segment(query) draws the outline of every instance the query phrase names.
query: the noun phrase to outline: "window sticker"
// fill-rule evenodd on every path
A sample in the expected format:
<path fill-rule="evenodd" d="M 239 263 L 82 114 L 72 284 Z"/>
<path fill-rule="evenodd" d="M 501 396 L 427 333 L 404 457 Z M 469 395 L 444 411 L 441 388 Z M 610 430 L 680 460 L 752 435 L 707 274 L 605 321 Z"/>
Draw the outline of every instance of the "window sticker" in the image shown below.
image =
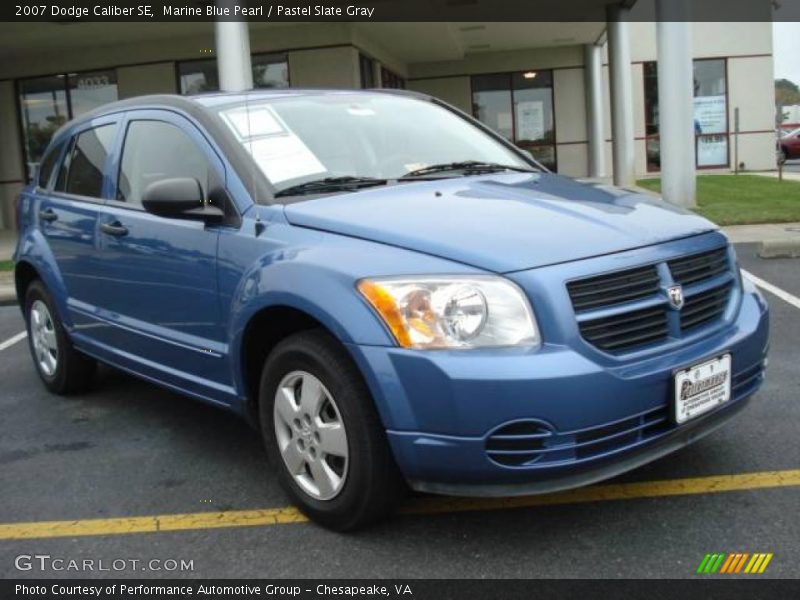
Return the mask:
<path fill-rule="evenodd" d="M 229 110 L 221 113 L 224 119 L 248 150 L 259 167 L 273 184 L 305 176 L 327 173 L 327 169 L 298 136 L 294 133 L 271 107 L 266 105 L 252 105 Z"/>
<path fill-rule="evenodd" d="M 316 174 L 321 174 L 327 171 L 325 167 L 300 139 L 291 132 L 284 135 L 272 136 L 253 140 L 248 143 L 251 154 L 260 168 L 273 183 L 277 183 L 296 178 Z"/>
<path fill-rule="evenodd" d="M 226 111 L 222 115 L 236 134 L 240 140 L 244 140 L 255 137 L 286 133 L 286 130 L 272 110 L 264 106 L 259 107 L 244 107 Z"/>

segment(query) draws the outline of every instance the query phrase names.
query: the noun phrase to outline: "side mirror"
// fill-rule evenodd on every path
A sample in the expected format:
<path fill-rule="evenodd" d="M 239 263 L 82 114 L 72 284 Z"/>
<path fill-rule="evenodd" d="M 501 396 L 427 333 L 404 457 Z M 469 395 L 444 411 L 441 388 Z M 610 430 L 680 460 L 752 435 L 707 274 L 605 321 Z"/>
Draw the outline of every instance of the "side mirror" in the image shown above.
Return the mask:
<path fill-rule="evenodd" d="M 148 185 L 142 196 L 142 204 L 145 210 L 152 214 L 168 218 L 201 220 L 207 223 L 218 223 L 224 220 L 224 212 L 217 207 L 205 204 L 202 188 L 199 182 L 193 178 L 172 178 L 157 181 Z"/>

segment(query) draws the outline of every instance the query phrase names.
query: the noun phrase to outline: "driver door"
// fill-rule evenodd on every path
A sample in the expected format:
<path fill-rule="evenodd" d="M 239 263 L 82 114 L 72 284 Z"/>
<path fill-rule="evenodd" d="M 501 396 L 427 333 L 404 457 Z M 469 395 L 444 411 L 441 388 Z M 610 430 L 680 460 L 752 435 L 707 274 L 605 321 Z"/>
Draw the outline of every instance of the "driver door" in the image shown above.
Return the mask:
<path fill-rule="evenodd" d="M 102 276 L 95 296 L 100 317 L 107 325 L 96 336 L 114 356 L 113 362 L 211 400 L 230 390 L 230 376 L 225 367 L 227 349 L 221 324 L 217 285 L 217 242 L 221 226 L 210 226 L 200 221 L 164 218 L 145 212 L 141 204 L 142 194 L 149 184 L 160 180 L 179 177 L 192 177 L 199 181 L 207 198 L 209 190 L 225 183 L 225 170 L 221 160 L 201 131 L 190 120 L 169 111 L 143 110 L 128 113 L 123 124 L 124 136 L 116 158 L 115 195 L 104 206 L 99 218 L 98 233 Z"/>

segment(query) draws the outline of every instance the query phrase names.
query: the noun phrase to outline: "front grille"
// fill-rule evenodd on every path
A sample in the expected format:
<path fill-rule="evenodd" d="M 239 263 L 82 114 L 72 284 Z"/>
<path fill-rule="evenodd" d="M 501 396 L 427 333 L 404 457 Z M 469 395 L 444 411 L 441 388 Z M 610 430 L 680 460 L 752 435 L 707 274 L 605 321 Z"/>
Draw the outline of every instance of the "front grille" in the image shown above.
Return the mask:
<path fill-rule="evenodd" d="M 718 319 L 722 316 L 727 306 L 732 286 L 730 282 L 722 286 L 688 297 L 680 314 L 680 323 L 681 331 L 686 331 Z"/>
<path fill-rule="evenodd" d="M 568 289 L 573 306 L 576 311 L 584 310 L 601 306 L 611 306 L 649 296 L 657 292 L 659 287 L 659 277 L 655 266 L 653 265 L 622 272 L 618 272 L 569 283 Z"/>
<path fill-rule="evenodd" d="M 712 250 L 668 260 L 665 265 L 651 264 L 568 282 L 567 291 L 576 314 L 581 335 L 587 342 L 604 351 L 612 353 L 628 352 L 649 345 L 661 343 L 721 319 L 730 299 L 734 281 L 726 246 Z M 683 287 L 685 302 L 683 307 L 677 314 L 668 304 L 665 288 L 677 284 Z M 715 283 L 719 283 L 711 290 L 703 289 Z"/>
<path fill-rule="evenodd" d="M 726 247 L 715 250 L 672 260 L 668 262 L 669 268 L 675 283 L 686 286 L 706 280 L 728 271 L 728 257 Z"/>
<path fill-rule="evenodd" d="M 653 308 L 624 313 L 616 316 L 588 321 L 580 324 L 580 330 L 583 337 L 598 348 L 609 351 L 615 351 L 664 340 L 668 335 L 667 315 L 665 309 L 659 306 Z"/>

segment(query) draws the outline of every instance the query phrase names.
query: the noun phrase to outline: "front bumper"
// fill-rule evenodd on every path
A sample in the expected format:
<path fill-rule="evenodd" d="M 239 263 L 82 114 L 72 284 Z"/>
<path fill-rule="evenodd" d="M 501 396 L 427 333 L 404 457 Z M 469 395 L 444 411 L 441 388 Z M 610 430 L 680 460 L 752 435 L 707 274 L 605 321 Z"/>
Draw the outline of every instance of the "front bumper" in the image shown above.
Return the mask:
<path fill-rule="evenodd" d="M 729 322 L 692 341 L 643 358 L 610 364 L 565 345 L 545 345 L 536 352 L 515 348 L 480 351 L 417 351 L 376 346 L 351 346 L 351 352 L 365 374 L 381 414 L 397 464 L 413 488 L 428 492 L 475 496 L 541 493 L 576 487 L 611 477 L 666 455 L 713 431 L 742 409 L 763 381 L 768 345 L 768 311 L 765 301 L 751 284 L 745 282 L 737 312 Z M 673 424 L 670 412 L 674 371 L 725 353 L 732 354 L 732 396 L 729 402 L 681 426 Z M 499 429 L 517 423 L 537 423 L 550 432 L 553 444 L 543 451 L 542 458 L 517 465 L 502 464 L 487 449 L 487 443 Z"/>

